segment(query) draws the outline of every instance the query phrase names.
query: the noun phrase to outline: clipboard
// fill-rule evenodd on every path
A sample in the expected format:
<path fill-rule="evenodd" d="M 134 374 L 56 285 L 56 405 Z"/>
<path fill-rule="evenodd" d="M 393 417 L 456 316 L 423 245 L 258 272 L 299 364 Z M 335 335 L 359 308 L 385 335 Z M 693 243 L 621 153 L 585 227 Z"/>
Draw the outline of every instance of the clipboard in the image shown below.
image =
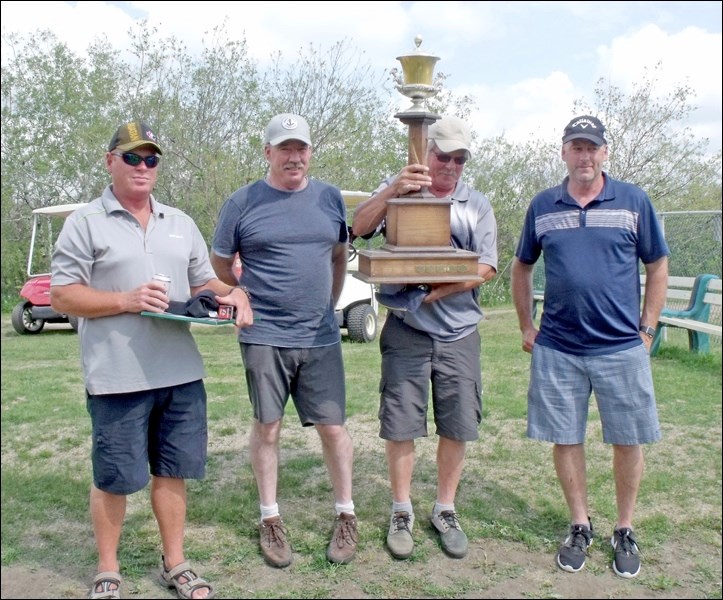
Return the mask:
<path fill-rule="evenodd" d="M 165 312 L 161 313 L 157 313 L 148 311 L 141 311 L 141 316 L 164 319 L 184 322 L 208 325 L 226 325 L 235 323 L 235 319 L 222 319 L 207 317 L 194 317 L 183 315 L 179 315 Z"/>

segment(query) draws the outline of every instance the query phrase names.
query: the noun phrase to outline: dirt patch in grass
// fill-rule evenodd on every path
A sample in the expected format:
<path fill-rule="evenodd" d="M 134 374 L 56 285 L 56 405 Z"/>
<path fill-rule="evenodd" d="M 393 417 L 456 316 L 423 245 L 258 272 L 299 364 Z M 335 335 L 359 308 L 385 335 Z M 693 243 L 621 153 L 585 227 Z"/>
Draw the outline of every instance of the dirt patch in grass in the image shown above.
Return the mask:
<path fill-rule="evenodd" d="M 682 548 L 691 547 L 683 540 L 664 549 L 665 561 L 645 566 L 636 580 L 625 580 L 616 576 L 610 569 L 608 548 L 592 550 L 586 569 L 576 574 L 566 574 L 555 567 L 553 554 L 529 551 L 517 544 L 478 540 L 471 544 L 468 556 L 463 560 L 448 559 L 441 554 L 428 561 L 396 561 L 375 544 L 367 543 L 352 564 L 328 569 L 323 582 L 309 574 L 309 560 L 297 555 L 291 567 L 281 570 L 270 568 L 254 558 L 252 568 L 245 567 L 236 571 L 218 564 L 208 563 L 196 565 L 215 583 L 218 598 L 280 597 L 285 598 L 409 598 L 404 581 L 423 580 L 430 592 L 422 598 L 687 598 L 720 597 L 720 583 L 717 589 L 701 590 L 698 574 L 702 568 L 720 569 L 720 556 L 689 556 Z M 62 572 L 25 566 L 2 567 L 2 598 L 85 598 L 92 573 L 82 577 L 73 569 Z M 139 579 L 131 589 L 124 585 L 124 598 L 174 598 L 173 594 L 156 583 L 155 573 L 148 573 L 148 577 Z M 424 537 L 417 536 L 422 545 L 434 545 L 425 533 Z M 313 580 L 312 586 L 304 586 L 307 579 Z M 382 588 L 390 595 L 377 595 Z"/>
<path fill-rule="evenodd" d="M 504 541 L 497 532 L 495 537 L 471 537 L 468 556 L 460 560 L 445 557 L 424 514 L 419 514 L 415 531 L 415 553 L 409 561 L 397 561 L 388 554 L 383 543 L 387 524 L 383 507 L 372 519 L 360 520 L 361 541 L 356 559 L 349 566 L 330 566 L 319 551 L 309 549 L 302 530 L 293 527 L 295 511 L 309 510 L 293 503 L 287 491 L 288 523 L 295 546 L 294 562 L 289 568 L 280 570 L 266 566 L 258 553 L 251 551 L 232 558 L 221 553 L 196 564 L 199 572 L 215 584 L 218 598 L 538 598 L 688 598 L 721 597 L 720 531 L 709 540 L 671 536 L 664 546 L 646 548 L 643 538 L 643 567 L 640 577 L 627 581 L 615 575 L 610 568 L 611 553 L 606 531 L 599 531 L 585 569 L 577 574 L 564 573 L 555 566 L 556 543 L 532 549 L 520 541 Z M 71 565 L 61 570 L 20 564 L 2 567 L 2 598 L 85 598 L 94 572 Z M 383 444 L 377 435 L 375 419 L 364 417 L 350 420 L 357 456 L 366 458 L 357 462 L 355 499 L 358 505 L 374 503 L 360 483 L 377 491 L 387 489 Z M 480 442 L 469 455 L 467 469 L 471 480 L 491 478 L 491 482 L 477 484 L 493 486 L 493 477 L 501 478 L 514 488 L 524 476 L 508 463 L 502 473 L 488 463 L 490 450 Z M 315 431 L 289 425 L 282 434 L 285 456 L 322 452 Z M 124 598 L 174 598 L 174 594 L 158 585 L 155 571 L 124 582 Z M 223 450 L 224 459 L 234 463 L 247 461 L 247 431 L 224 436 L 218 448 L 213 447 L 222 438 L 212 435 L 212 452 Z M 541 450 L 515 433 L 521 423 L 497 423 L 496 435 L 506 439 L 512 453 L 523 457 Z M 227 534 L 220 529 L 189 524 L 187 535 L 212 546 Z M 418 463 L 433 463 L 436 443 L 433 437 L 418 444 Z M 129 514 L 146 509 L 147 498 L 135 494 L 129 502 Z M 435 483 L 423 471 L 415 480 L 416 489 L 426 485 L 428 495 Z M 328 479 L 324 468 L 312 470 L 314 480 L 307 485 L 325 485 Z M 605 448 L 591 444 L 589 460 L 604 460 Z M 547 469 L 550 456 L 546 453 L 537 458 L 541 469 Z M 374 500 L 375 506 L 386 507 L 389 497 Z M 248 526 L 248 537 L 255 538 L 252 526 Z M 82 537 L 74 526 L 66 529 Z M 552 480 L 550 494 L 558 492 Z M 256 549 L 254 538 L 247 547 Z M 319 528 L 326 526 L 321 516 Z M 487 493 L 479 487 L 475 493 Z"/>

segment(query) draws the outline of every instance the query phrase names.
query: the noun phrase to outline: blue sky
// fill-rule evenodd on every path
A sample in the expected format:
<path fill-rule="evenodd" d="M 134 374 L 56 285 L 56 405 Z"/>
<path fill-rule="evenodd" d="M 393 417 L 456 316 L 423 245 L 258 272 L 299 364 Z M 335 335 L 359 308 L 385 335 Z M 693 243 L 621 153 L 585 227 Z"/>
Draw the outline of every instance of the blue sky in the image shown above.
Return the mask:
<path fill-rule="evenodd" d="M 423 36 L 422 50 L 440 57 L 436 68 L 448 76 L 446 85 L 456 93 L 471 95 L 476 101 L 470 124 L 481 137 L 504 135 L 515 142 L 531 138 L 558 141 L 565 123 L 573 116 L 573 100 L 584 98 L 592 104 L 594 85 L 602 76 L 628 94 L 645 73 L 658 65 L 656 89 L 663 94 L 684 83 L 697 92 L 692 102 L 698 107 L 687 124 L 698 138 L 709 138 L 711 152 L 721 148 L 722 2 L 711 2 L 212 2 L 2 2 L 2 33 L 49 29 L 80 54 L 95 37 L 105 34 L 112 45 L 121 49 L 128 40 L 127 31 L 140 19 L 148 19 L 164 36 L 173 35 L 185 41 L 189 49 L 200 48 L 212 28 L 226 22 L 228 31 L 246 38 L 251 55 L 262 63 L 278 50 L 291 61 L 309 43 L 324 49 L 341 40 L 348 40 L 379 73 L 399 65 L 395 57 L 413 51 L 415 34 Z"/>

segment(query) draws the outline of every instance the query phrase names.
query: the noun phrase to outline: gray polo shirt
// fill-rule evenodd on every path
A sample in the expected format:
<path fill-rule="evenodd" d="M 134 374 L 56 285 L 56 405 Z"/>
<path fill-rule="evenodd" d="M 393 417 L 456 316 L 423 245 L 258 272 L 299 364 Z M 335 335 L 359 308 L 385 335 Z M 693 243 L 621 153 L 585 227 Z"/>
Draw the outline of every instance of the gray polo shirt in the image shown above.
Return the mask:
<path fill-rule="evenodd" d="M 109 185 L 100 197 L 77 210 L 66 219 L 53 253 L 51 286 L 82 284 L 99 290 L 127 291 L 151 280 L 155 272 L 171 276 L 170 300 L 184 301 L 189 298 L 191 287 L 201 286 L 216 276 L 209 262 L 207 246 L 194 221 L 182 211 L 159 203 L 152 198 L 152 215 L 145 231 L 134 217 L 120 205 Z M 79 319 L 79 332 L 82 366 L 87 390 L 92 394 L 113 394 L 160 388 L 194 381 L 205 377 L 203 362 L 187 323 L 147 317 L 132 312 L 107 317 Z"/>
<path fill-rule="evenodd" d="M 452 203 L 450 212 L 451 246 L 455 248 L 474 252 L 479 255 L 478 263 L 485 264 L 497 269 L 498 256 L 497 249 L 497 225 L 492 206 L 486 196 L 459 180 L 451 197 Z M 465 337 L 474 331 L 483 315 L 479 302 L 479 287 L 468 291 L 450 295 L 428 304 L 424 304 L 415 312 L 404 312 L 394 311 L 407 325 L 427 333 L 434 339 L 445 342 L 454 341 Z M 394 293 L 400 290 L 403 286 L 399 284 L 381 284 L 381 292 Z M 394 177 L 389 177 L 374 191 L 375 195 L 392 183 Z"/>

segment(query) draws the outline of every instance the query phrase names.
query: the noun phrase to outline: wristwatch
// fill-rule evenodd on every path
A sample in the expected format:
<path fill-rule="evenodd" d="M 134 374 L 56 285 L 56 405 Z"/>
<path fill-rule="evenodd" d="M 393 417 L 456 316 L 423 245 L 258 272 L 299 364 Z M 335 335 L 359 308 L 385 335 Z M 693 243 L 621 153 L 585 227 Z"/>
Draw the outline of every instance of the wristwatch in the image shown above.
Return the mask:
<path fill-rule="evenodd" d="M 638 330 L 651 338 L 655 337 L 656 330 L 655 328 L 645 325 L 640 325 Z"/>

